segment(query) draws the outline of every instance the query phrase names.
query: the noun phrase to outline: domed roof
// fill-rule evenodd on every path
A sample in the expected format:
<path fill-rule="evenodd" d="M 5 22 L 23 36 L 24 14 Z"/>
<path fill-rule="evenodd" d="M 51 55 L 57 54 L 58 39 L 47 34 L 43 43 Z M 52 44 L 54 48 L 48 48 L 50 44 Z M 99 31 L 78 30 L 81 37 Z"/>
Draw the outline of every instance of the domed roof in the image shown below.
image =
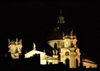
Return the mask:
<path fill-rule="evenodd" d="M 69 35 L 72 29 L 68 23 L 66 25 L 63 15 L 62 17 L 62 13 L 60 9 L 60 15 L 58 17 L 58 21 L 55 27 L 49 31 L 48 36 L 48 40 L 62 39 L 63 37 L 63 32 L 65 35 Z"/>
<path fill-rule="evenodd" d="M 61 26 L 63 27 L 60 26 L 58 27 L 56 27 L 51 30 L 50 31 L 48 34 L 48 40 L 52 40 L 61 39 L 63 38 L 63 32 L 64 34 L 65 35 L 70 35 L 70 33 L 72 29 L 67 27 L 68 26 Z"/>

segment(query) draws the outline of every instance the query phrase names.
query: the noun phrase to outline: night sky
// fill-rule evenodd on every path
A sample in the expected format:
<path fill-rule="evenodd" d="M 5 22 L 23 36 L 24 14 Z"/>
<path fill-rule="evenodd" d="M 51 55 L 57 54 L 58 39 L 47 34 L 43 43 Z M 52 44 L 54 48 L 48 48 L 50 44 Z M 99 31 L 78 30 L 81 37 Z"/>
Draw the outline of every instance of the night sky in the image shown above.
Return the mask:
<path fill-rule="evenodd" d="M 65 18 L 66 23 L 64 24 L 69 24 L 70 26 L 74 28 L 77 35 L 78 41 L 78 46 L 80 49 L 81 53 L 84 53 L 85 56 L 91 60 L 99 64 L 100 63 L 99 61 L 100 57 L 99 48 L 98 43 L 99 45 L 99 31 L 99 27 L 97 27 L 98 21 L 99 16 L 97 16 L 97 9 L 99 9 L 97 5 L 97 8 L 94 3 L 89 4 L 87 1 L 82 2 L 78 1 L 74 1 L 60 2 L 61 1 L 56 2 L 42 1 L 37 2 L 39 1 L 32 2 L 34 1 L 24 2 L 19 2 L 15 0 L 10 2 L 4 2 L 0 4 L 0 41 L 0 53 L 3 54 L 3 52 L 7 52 L 7 50 L 8 38 L 15 39 L 16 37 L 24 39 L 23 40 L 23 48 L 29 50 L 27 49 L 31 50 L 32 48 L 32 43 L 35 42 L 37 46 L 37 48 L 42 49 L 42 47 L 47 49 L 49 48 L 46 48 L 47 39 L 50 28 L 51 29 L 55 26 L 57 22 L 57 18 L 59 14 L 59 9 L 62 9 L 63 13 L 63 15 Z"/>

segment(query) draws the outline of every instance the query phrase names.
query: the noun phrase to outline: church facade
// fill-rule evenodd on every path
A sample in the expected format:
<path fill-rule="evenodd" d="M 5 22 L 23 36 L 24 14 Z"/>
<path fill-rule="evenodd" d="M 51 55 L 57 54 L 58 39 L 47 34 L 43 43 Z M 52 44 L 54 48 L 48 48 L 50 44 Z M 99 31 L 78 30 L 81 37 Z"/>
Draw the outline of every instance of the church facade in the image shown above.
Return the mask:
<path fill-rule="evenodd" d="M 69 33 L 65 31 L 65 24 L 64 26 L 65 21 L 61 11 L 60 10 L 60 15 L 59 15 L 57 24 L 58 24 L 53 30 L 53 32 L 52 32 L 47 36 L 51 37 L 48 39 L 48 43 L 51 48 L 53 48 L 52 53 L 53 53 L 52 56 L 47 55 L 45 51 L 43 52 L 36 50 L 36 46 L 34 42 L 33 45 L 33 50 L 30 50 L 32 51 L 26 53 L 24 56 L 25 59 L 26 57 L 26 59 L 31 57 L 35 55 L 36 54 L 40 54 L 40 64 L 42 65 L 57 64 L 61 63 L 65 65 L 67 66 L 65 67 L 72 68 L 76 68 L 80 67 L 81 62 L 83 65 L 84 66 L 87 68 L 97 68 L 97 64 L 94 62 L 88 59 L 81 59 L 81 55 L 80 50 L 77 45 L 77 36 L 72 32 L 75 30 L 71 29 L 69 32 Z M 20 52 L 18 53 L 17 54 L 17 60 L 18 58 L 18 57 L 21 52 L 19 50 L 21 50 L 22 46 L 23 45 L 19 46 L 19 48 L 16 47 L 17 50 Z M 13 59 L 16 59 L 12 56 L 14 56 L 15 49 L 13 53 L 13 51 L 9 51 L 11 52 L 11 55 Z M 15 47 L 14 47 L 11 45 L 7 46 L 11 49 L 10 50 L 13 48 L 15 48 Z M 17 45 L 17 42 L 16 43 Z"/>

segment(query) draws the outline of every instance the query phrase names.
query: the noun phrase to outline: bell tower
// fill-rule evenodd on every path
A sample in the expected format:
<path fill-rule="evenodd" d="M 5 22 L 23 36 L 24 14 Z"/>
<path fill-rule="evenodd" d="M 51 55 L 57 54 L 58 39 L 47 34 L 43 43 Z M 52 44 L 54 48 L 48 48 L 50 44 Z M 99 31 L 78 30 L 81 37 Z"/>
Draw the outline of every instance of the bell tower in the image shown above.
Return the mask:
<path fill-rule="evenodd" d="M 77 40 L 76 35 L 73 35 L 73 29 L 70 34 L 70 35 L 63 36 L 63 41 L 62 42 L 64 43 L 64 47 L 60 48 L 61 50 L 60 54 L 61 58 L 60 56 L 60 61 L 64 63 L 62 64 L 66 64 L 65 65 L 69 67 L 67 68 L 76 68 L 80 66 L 80 54 L 79 47 L 78 49 L 76 42 L 77 44 Z"/>
<path fill-rule="evenodd" d="M 18 40 L 18 39 L 17 37 L 15 41 L 12 40 L 11 42 L 9 38 L 8 40 L 8 45 L 9 51 L 7 52 L 10 52 L 12 60 L 13 59 L 19 59 L 19 55 L 21 55 L 22 51 L 22 39 Z"/>

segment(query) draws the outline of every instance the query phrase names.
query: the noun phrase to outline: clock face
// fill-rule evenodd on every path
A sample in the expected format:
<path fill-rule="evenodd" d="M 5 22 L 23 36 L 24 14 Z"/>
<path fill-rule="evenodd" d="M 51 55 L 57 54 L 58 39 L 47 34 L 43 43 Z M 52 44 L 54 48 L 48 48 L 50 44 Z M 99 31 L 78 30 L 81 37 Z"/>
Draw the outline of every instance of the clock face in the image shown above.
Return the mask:
<path fill-rule="evenodd" d="M 68 56 L 69 54 L 69 52 L 65 52 L 65 55 Z"/>
<path fill-rule="evenodd" d="M 64 45 L 66 49 L 67 46 L 67 48 L 71 46 L 71 44 L 70 39 L 67 39 L 64 41 L 65 45 Z"/>

